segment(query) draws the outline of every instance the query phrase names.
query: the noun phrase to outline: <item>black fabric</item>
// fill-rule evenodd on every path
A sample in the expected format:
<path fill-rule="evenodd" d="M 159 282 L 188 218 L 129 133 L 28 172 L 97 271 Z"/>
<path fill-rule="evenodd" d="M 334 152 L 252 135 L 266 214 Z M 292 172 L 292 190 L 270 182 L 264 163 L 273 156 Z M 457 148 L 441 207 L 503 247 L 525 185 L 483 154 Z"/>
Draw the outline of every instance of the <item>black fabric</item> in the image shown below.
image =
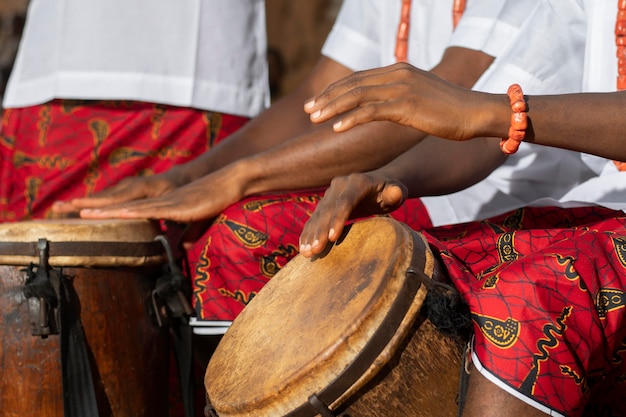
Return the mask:
<path fill-rule="evenodd" d="M 186 318 L 181 317 L 174 321 L 170 321 L 170 332 L 173 342 L 180 384 L 184 413 L 185 417 L 193 417 L 195 413 L 194 392 L 195 394 L 192 367 L 192 331 Z"/>
<path fill-rule="evenodd" d="M 59 284 L 61 331 L 60 330 L 62 379 L 64 399 L 64 417 L 99 417 L 99 413 L 87 345 L 78 309 L 78 300 L 68 279 L 59 277 Z"/>

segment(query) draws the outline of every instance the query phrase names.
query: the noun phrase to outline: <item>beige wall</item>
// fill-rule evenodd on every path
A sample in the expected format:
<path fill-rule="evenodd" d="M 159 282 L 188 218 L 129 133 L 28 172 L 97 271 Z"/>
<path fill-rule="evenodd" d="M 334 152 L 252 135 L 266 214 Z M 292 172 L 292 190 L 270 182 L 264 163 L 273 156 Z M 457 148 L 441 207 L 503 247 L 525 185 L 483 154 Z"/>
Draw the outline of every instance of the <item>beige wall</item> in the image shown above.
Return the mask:
<path fill-rule="evenodd" d="M 1 100 L 5 85 L 7 79 L 13 62 L 19 41 L 19 36 L 23 26 L 24 17 L 27 5 L 27 0 L 0 0 L 0 100 Z"/>
<path fill-rule="evenodd" d="M 284 62 L 285 71 L 282 79 L 281 92 L 285 93 L 290 91 L 302 80 L 317 61 L 324 41 L 331 28 L 342 0 L 266 0 L 268 36 L 269 47 L 280 51 Z"/>

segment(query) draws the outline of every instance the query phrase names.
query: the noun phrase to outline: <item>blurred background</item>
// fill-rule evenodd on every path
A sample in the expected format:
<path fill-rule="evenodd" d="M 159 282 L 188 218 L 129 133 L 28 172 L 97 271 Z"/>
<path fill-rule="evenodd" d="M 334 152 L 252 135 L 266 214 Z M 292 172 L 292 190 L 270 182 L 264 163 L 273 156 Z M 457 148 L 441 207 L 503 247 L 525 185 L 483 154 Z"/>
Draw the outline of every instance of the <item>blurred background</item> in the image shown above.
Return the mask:
<path fill-rule="evenodd" d="M 325 38 L 330 30 L 342 0 L 266 0 L 268 37 L 268 61 L 270 65 L 270 80 L 273 98 L 277 98 L 290 91 L 300 82 L 317 60 Z M 3 94 L 13 62 L 23 27 L 28 0 L 0 0 L 0 99 Z"/>

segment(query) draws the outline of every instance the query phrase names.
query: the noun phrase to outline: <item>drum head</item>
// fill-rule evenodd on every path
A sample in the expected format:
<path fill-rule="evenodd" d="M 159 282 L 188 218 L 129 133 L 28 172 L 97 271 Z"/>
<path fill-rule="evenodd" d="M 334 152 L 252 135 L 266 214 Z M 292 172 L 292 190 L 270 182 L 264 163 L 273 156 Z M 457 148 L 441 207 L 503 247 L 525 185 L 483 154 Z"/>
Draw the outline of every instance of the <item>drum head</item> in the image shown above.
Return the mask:
<path fill-rule="evenodd" d="M 163 246 L 154 239 L 160 232 L 157 223 L 149 220 L 121 220 L 117 219 L 105 220 L 64 219 L 60 220 L 38 220 L 0 224 L 0 265 L 26 265 L 39 262 L 37 247 L 38 240 L 44 238 L 50 242 L 50 252 L 49 263 L 53 266 L 135 266 L 162 263 L 165 258 Z"/>
<path fill-rule="evenodd" d="M 392 219 L 380 217 L 353 224 L 342 239 L 324 256 L 312 259 L 296 256 L 262 289 L 237 318 L 220 343 L 207 367 L 205 382 L 208 399 L 220 416 L 284 416 L 306 404 L 310 396 L 357 379 L 346 374 L 360 361 L 366 361 L 366 372 L 368 366 L 383 367 L 385 353 L 366 359 L 364 352 L 385 350 L 387 344 L 399 341 L 398 333 L 407 332 L 418 312 L 427 291 L 407 271 L 411 266 L 431 277 L 433 266 L 432 256 L 423 241 L 406 226 Z M 402 298 L 406 297 L 403 317 L 390 317 Z M 349 384 L 335 395 L 334 402 L 349 388 Z"/>

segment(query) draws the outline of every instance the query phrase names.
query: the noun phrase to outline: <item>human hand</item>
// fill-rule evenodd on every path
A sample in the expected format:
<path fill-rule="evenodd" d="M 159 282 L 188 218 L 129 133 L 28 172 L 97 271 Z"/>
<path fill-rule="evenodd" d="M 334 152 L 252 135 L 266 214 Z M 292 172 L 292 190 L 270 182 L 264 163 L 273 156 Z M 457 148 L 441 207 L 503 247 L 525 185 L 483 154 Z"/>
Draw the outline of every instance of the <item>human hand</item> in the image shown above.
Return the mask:
<path fill-rule="evenodd" d="M 234 179 L 225 172 L 218 171 L 193 181 L 188 184 L 163 193 L 154 197 L 95 207 L 85 208 L 79 211 L 82 218 L 99 219 L 112 218 L 135 219 L 145 218 L 167 220 L 184 223 L 201 221 L 210 219 L 218 215 L 227 207 L 242 198 L 242 194 Z"/>
<path fill-rule="evenodd" d="M 333 179 L 330 186 L 310 219 L 305 225 L 300 238 L 300 253 L 306 257 L 311 257 L 322 252 L 328 243 L 337 241 L 343 230 L 346 221 L 351 218 L 388 213 L 398 208 L 406 199 L 407 191 L 404 185 L 375 172 L 353 174 Z"/>
<path fill-rule="evenodd" d="M 475 137 L 473 123 L 480 107 L 478 99 L 483 97 L 481 94 L 459 87 L 432 74 L 418 69 L 406 63 L 398 63 L 390 66 L 371 70 L 356 72 L 347 77 L 332 84 L 322 93 L 306 102 L 304 108 L 313 122 L 320 123 L 339 116 L 333 127 L 336 132 L 345 131 L 357 125 L 373 121 L 389 121 L 415 128 L 429 134 L 453 140 L 466 140 Z"/>
<path fill-rule="evenodd" d="M 124 179 L 115 185 L 93 195 L 89 197 L 77 198 L 67 201 L 58 201 L 53 204 L 52 209 L 53 213 L 57 215 L 67 215 L 76 214 L 83 209 L 95 209 L 124 203 L 135 200 L 158 197 L 167 193 L 175 189 L 179 184 L 174 179 L 173 175 L 166 173 L 142 177 L 144 176 L 129 177 Z"/>

